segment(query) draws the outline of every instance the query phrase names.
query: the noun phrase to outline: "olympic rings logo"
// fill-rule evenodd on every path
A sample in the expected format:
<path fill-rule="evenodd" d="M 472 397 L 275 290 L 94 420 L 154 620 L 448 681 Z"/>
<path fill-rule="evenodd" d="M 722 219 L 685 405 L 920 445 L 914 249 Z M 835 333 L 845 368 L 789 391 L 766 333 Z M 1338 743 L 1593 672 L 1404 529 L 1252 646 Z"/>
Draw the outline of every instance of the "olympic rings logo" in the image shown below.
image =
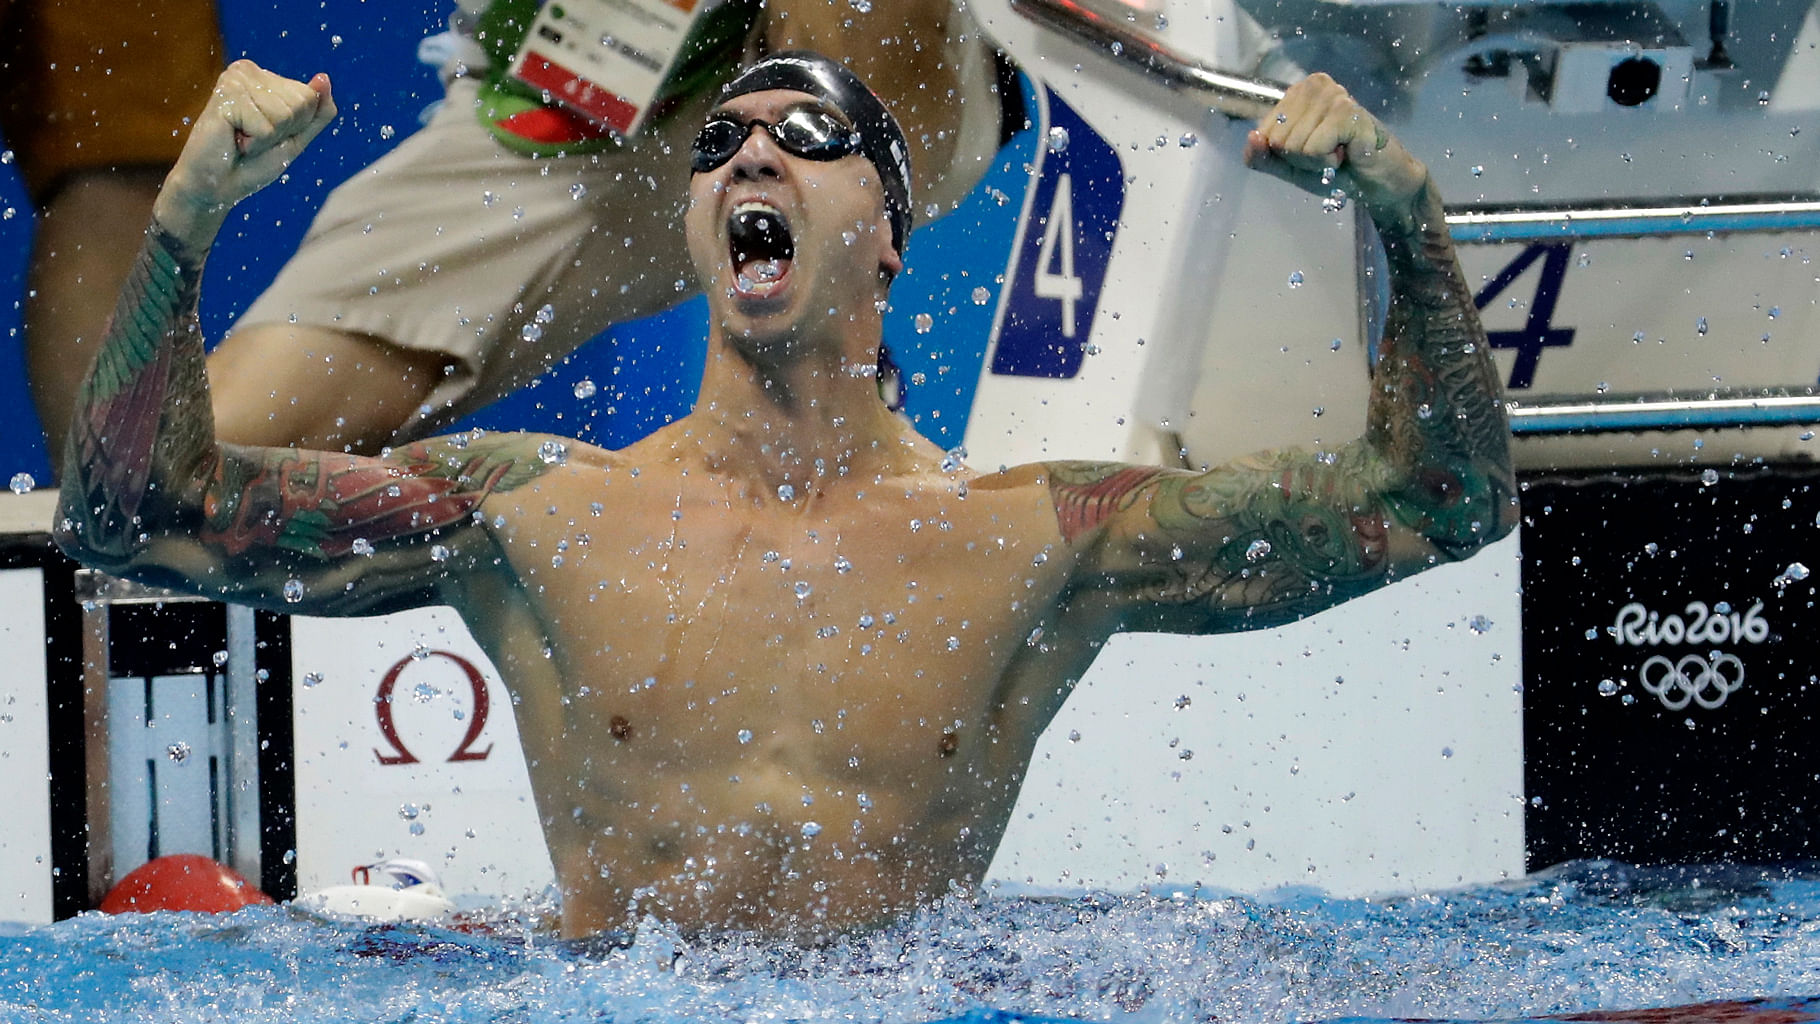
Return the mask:
<path fill-rule="evenodd" d="M 1730 695 L 1742 687 L 1745 673 L 1743 662 L 1731 653 L 1715 652 L 1706 657 L 1690 653 L 1675 661 L 1661 655 L 1654 655 L 1644 661 L 1638 673 L 1641 687 L 1658 698 L 1664 707 L 1670 710 L 1682 710 L 1692 703 L 1709 710 L 1721 707 Z"/>

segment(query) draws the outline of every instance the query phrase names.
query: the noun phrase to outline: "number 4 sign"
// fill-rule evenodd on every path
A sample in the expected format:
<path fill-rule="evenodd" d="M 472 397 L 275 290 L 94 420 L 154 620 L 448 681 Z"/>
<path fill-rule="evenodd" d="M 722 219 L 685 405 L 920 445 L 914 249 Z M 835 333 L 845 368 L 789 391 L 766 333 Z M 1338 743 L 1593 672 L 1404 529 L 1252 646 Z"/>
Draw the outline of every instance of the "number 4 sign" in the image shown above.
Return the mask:
<path fill-rule="evenodd" d="M 1038 153 L 1034 187 L 1027 201 L 1006 293 L 1006 304 L 990 369 L 993 374 L 1067 379 L 1078 375 L 1090 334 L 1125 197 L 1124 171 L 1116 151 L 1069 106 L 1046 87 L 1047 132 Z"/>

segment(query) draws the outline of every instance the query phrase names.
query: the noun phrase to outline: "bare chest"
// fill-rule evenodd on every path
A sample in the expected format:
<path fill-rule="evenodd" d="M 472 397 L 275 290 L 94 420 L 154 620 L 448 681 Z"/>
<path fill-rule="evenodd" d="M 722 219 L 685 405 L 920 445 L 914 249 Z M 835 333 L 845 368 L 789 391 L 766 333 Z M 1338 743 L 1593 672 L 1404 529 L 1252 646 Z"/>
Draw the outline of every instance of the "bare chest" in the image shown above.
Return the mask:
<path fill-rule="evenodd" d="M 696 767 L 766 759 L 813 762 L 819 772 L 857 777 L 903 769 L 905 761 L 945 755 L 984 736 L 1007 675 L 1054 607 L 1062 577 L 1043 507 L 1008 496 L 900 493 L 790 507 L 750 507 L 690 494 L 621 505 L 618 518 L 551 519 L 557 528 L 517 533 L 511 554 L 552 637 L 569 716 L 576 726 L 639 748 L 641 758 L 685 758 Z"/>

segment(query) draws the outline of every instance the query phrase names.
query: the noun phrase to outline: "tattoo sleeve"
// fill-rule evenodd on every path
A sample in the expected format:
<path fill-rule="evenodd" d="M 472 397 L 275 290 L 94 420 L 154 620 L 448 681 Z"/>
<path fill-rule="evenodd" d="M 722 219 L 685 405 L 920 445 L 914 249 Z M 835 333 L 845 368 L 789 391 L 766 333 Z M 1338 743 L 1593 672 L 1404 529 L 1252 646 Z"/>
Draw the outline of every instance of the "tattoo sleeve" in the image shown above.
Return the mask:
<path fill-rule="evenodd" d="M 154 224 L 125 288 L 77 406 L 64 470 L 59 541 L 75 558 L 110 571 L 217 596 L 322 613 L 352 613 L 427 599 L 457 540 L 488 494 L 517 487 L 547 468 L 534 454 L 535 440 L 510 434 L 479 440 L 457 437 L 412 445 L 381 459 L 285 449 L 250 448 L 217 443 L 196 310 L 203 259 Z M 298 585 L 312 598 L 298 600 Z"/>
<path fill-rule="evenodd" d="M 1373 385 L 1365 443 L 1392 467 L 1398 480 L 1388 498 L 1396 522 L 1423 535 L 1443 558 L 1458 559 L 1507 531 L 1514 522 L 1515 481 L 1509 453 L 1509 428 L 1498 375 L 1487 340 L 1447 232 L 1440 198 L 1430 179 L 1409 210 L 1374 214 L 1390 268 L 1391 299 Z"/>
<path fill-rule="evenodd" d="M 1514 478 L 1508 454 L 1508 428 L 1495 366 L 1445 228 L 1439 199 L 1429 182 L 1408 210 L 1373 211 L 1389 257 L 1392 297 L 1379 359 L 1372 374 L 1367 434 L 1335 452 L 1266 452 L 1202 474 L 1104 463 L 1051 463 L 1044 467 L 1062 538 L 1084 558 L 1077 584 L 1113 598 L 1124 627 L 1204 632 L 1271 626 L 1294 620 L 1438 562 L 1458 559 L 1509 531 L 1514 522 Z"/>

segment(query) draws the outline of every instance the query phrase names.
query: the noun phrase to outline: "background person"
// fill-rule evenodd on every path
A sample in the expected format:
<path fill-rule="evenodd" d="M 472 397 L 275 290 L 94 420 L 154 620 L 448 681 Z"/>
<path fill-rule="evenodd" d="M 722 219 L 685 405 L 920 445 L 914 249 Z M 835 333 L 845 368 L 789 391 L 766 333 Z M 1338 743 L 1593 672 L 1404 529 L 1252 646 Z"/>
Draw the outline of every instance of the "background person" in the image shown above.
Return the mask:
<path fill-rule="evenodd" d="M 38 215 L 23 315 L 28 383 L 47 430 L 53 466 L 58 457 L 68 405 L 85 374 L 117 290 L 136 256 L 160 181 L 181 149 L 189 120 L 204 103 L 223 59 L 215 0 L 0 0 L 0 130 Z"/>

